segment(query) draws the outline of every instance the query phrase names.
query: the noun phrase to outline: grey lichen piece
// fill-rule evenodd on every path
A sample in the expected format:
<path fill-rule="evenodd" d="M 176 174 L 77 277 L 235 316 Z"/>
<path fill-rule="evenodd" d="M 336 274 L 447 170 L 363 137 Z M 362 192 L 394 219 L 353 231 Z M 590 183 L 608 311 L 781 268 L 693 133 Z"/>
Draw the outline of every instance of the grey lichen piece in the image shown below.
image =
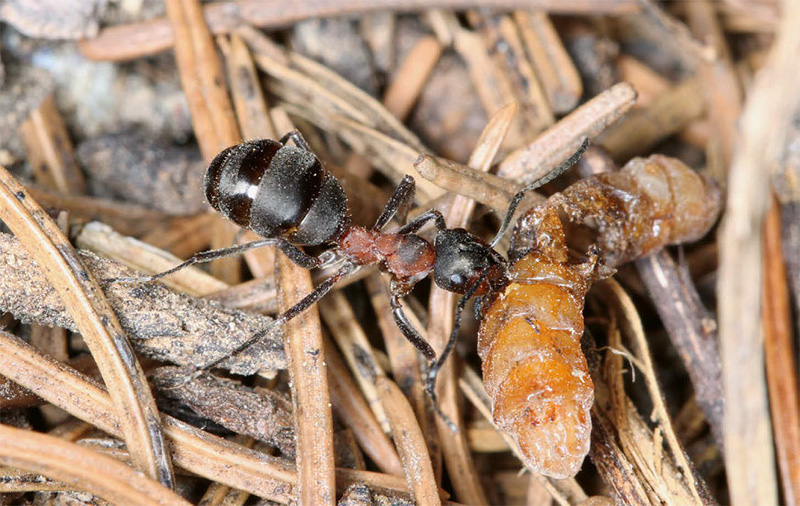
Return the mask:
<path fill-rule="evenodd" d="M 99 20 L 106 8 L 107 0 L 6 0 L 0 4 L 0 19 L 10 24 L 26 35 L 32 37 L 50 39 L 72 39 L 89 38 L 95 36 L 99 29 Z"/>
<path fill-rule="evenodd" d="M 134 346 L 139 353 L 155 359 L 193 367 L 212 362 L 269 325 L 271 318 L 223 308 L 216 303 L 176 293 L 157 283 L 140 284 L 108 283 L 104 280 L 135 275 L 129 268 L 84 251 L 80 251 L 81 260 L 104 288 L 107 297 Z M 16 238 L 8 234 L 0 234 L 0 310 L 8 312 L 23 321 L 63 327 L 76 332 L 76 325 L 56 292 Z M 236 374 L 250 375 L 258 372 L 266 377 L 287 366 L 280 329 L 276 329 L 256 345 L 218 365 Z"/>

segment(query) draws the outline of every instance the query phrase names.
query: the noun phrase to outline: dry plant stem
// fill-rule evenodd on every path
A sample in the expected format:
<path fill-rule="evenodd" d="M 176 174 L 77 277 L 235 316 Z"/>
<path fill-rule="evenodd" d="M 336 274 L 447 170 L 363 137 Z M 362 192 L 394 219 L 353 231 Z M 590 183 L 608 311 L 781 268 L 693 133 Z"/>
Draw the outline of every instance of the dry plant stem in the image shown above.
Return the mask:
<path fill-rule="evenodd" d="M 424 36 L 418 40 L 395 73 L 384 94 L 382 102 L 388 111 L 402 121 L 406 120 L 424 87 L 430 75 L 440 58 L 443 48 L 442 44 L 433 36 Z M 371 166 L 368 160 L 357 154 L 352 154 L 345 164 L 347 171 L 367 179 L 371 173 Z"/>
<path fill-rule="evenodd" d="M 318 310 L 313 306 L 283 325 L 286 354 L 290 373 L 295 418 L 297 476 L 298 494 L 301 504 L 336 504 L 336 486 L 333 444 L 333 424 L 327 374 Z M 298 266 L 281 253 L 276 255 L 276 271 L 278 283 L 279 311 L 286 311 L 314 289 L 309 271 Z"/>
<path fill-rule="evenodd" d="M 255 390 L 242 386 L 238 383 L 217 378 L 209 374 L 204 374 L 186 381 L 187 369 L 169 366 L 157 368 L 149 374 L 149 378 L 159 393 L 159 398 L 178 402 L 203 417 L 219 424 L 238 434 L 254 438 L 280 450 L 283 455 L 291 458 L 295 452 L 295 445 L 293 429 L 293 418 L 289 400 L 269 389 Z"/>
<path fill-rule="evenodd" d="M 420 372 L 420 355 L 398 328 L 392 314 L 390 299 L 391 295 L 387 280 L 378 275 L 373 275 L 366 278 L 366 284 L 386 347 L 393 378 L 410 402 L 425 436 L 429 453 L 437 483 L 441 483 L 441 452 L 434 420 L 426 408 L 426 397 Z M 413 311 L 407 311 L 407 315 L 413 326 L 422 332 L 423 326 Z M 420 335 L 427 340 L 425 334 Z"/>
<path fill-rule="evenodd" d="M 65 195 L 85 193 L 86 185 L 83 174 L 77 164 L 73 150 L 65 124 L 56 106 L 53 95 L 48 95 L 39 106 L 20 127 L 21 136 L 25 146 L 29 162 L 33 169 L 39 183 L 56 190 Z"/>
<path fill-rule="evenodd" d="M 182 260 L 164 251 L 155 248 L 143 242 L 130 237 L 122 236 L 106 225 L 98 222 L 92 222 L 83 227 L 81 231 L 75 238 L 75 244 L 79 247 L 93 252 L 103 257 L 120 262 L 131 268 L 146 274 L 153 274 L 167 270 L 181 263 Z M 163 284 L 177 291 L 194 296 L 205 296 L 228 288 L 227 284 L 208 274 L 204 271 L 196 267 L 189 267 L 163 279 Z"/>
<path fill-rule="evenodd" d="M 454 13 L 440 13 L 442 17 L 450 29 L 453 37 L 453 48 L 463 59 L 466 64 L 469 74 L 484 110 L 488 116 L 492 115 L 508 104 L 520 99 L 514 95 L 514 86 L 509 75 L 509 70 L 496 64 L 490 52 L 491 41 L 486 40 L 481 34 L 462 28 Z M 518 118 L 510 128 L 508 145 L 518 145 L 526 141 L 523 123 Z"/>
<path fill-rule="evenodd" d="M 775 445 L 781 477 L 783 500 L 788 504 L 796 504 L 800 496 L 800 406 L 798 406 L 797 371 L 794 361 L 796 354 L 793 349 L 791 312 L 786 272 L 782 249 L 780 206 L 774 197 L 764 225 L 764 262 L 763 322 L 766 370 L 773 430 L 775 435 Z"/>
<path fill-rule="evenodd" d="M 700 79 L 702 80 L 709 120 L 711 124 L 711 142 L 707 147 L 710 172 L 720 181 L 725 181 L 732 158 L 742 104 L 742 92 L 739 82 L 714 4 L 708 0 L 699 0 L 686 3 L 689 25 L 696 37 L 700 37 L 713 48 L 716 57 L 711 61 L 700 61 L 698 70 Z"/>
<path fill-rule="evenodd" d="M 398 476 L 403 476 L 403 468 L 396 451 L 391 441 L 381 428 L 363 397 L 359 392 L 338 352 L 333 343 L 326 339 L 326 354 L 331 400 L 339 418 L 347 427 L 351 429 L 361 448 L 383 472 Z"/>
<path fill-rule="evenodd" d="M 676 85 L 653 101 L 649 107 L 634 111 L 603 134 L 597 141 L 608 150 L 616 161 L 625 161 L 639 154 L 646 153 L 659 141 L 681 130 L 686 124 L 702 115 L 705 110 L 702 80 L 695 76 Z"/>
<path fill-rule="evenodd" d="M 199 4 L 190 0 L 181 0 L 167 3 L 167 13 L 170 20 L 171 31 L 175 33 L 175 56 L 183 88 L 189 104 L 193 128 L 205 160 L 209 163 L 219 151 L 239 141 L 240 137 L 233 113 L 233 109 L 223 87 L 224 75 L 210 36 L 201 13 L 199 23 L 197 17 Z"/>
<path fill-rule="evenodd" d="M 74 249 L 58 227 L 4 168 L 0 166 L 0 218 L 16 235 L 59 294 L 74 320 L 92 354 L 111 393 L 121 424 L 121 430 L 136 467 L 147 475 L 172 488 L 174 483 L 171 461 L 164 443 L 159 415 L 142 370 L 112 308 L 91 274 L 84 266 Z"/>
<path fill-rule="evenodd" d="M 249 499 L 250 494 L 244 491 L 237 490 L 217 482 L 213 482 L 207 489 L 197 506 L 244 506 L 245 502 Z M 235 442 L 247 448 L 253 448 L 255 441 L 248 437 L 239 435 L 231 439 Z"/>
<path fill-rule="evenodd" d="M 472 199 L 491 208 L 500 216 L 504 216 L 509 203 L 520 187 L 511 180 L 472 169 L 468 167 L 449 160 L 428 155 L 423 155 L 415 162 L 414 166 L 421 175 L 435 184 L 449 191 Z M 540 201 L 545 200 L 540 197 Z"/>
<path fill-rule="evenodd" d="M 73 219 L 90 221 L 102 219 L 106 223 L 112 225 L 114 229 L 123 234 L 134 236 L 139 236 L 151 231 L 169 219 L 169 215 L 140 206 L 85 196 L 65 196 L 39 186 L 26 186 L 29 193 L 42 207 L 67 210 Z"/>
<path fill-rule="evenodd" d="M 382 103 L 391 114 L 402 121 L 406 120 L 424 87 L 430 75 L 440 58 L 443 48 L 442 44 L 433 36 L 424 36 L 417 41 L 395 73 L 383 96 Z M 362 156 L 354 153 L 348 159 L 345 165 L 348 172 L 368 179 L 372 170 L 368 160 Z"/>
<path fill-rule="evenodd" d="M 203 16 L 203 10 L 198 0 L 177 0 L 167 3 L 167 11 L 175 38 L 175 55 L 181 82 L 189 104 L 193 128 L 204 159 L 208 163 L 223 149 L 239 142 L 241 138 L 232 105 L 224 85 L 225 77 L 222 64 L 218 57 L 210 32 Z M 212 274 L 232 285 L 240 281 L 239 258 L 226 258 L 211 263 Z M 212 241 L 212 248 L 230 247 L 237 229 L 226 221 L 219 219 Z"/>
<path fill-rule="evenodd" d="M 536 70 L 536 74 L 547 94 L 550 105 L 553 111 L 560 114 L 568 113 L 577 105 L 583 92 L 583 87 L 579 73 L 556 31 L 551 21 L 546 13 L 539 11 L 533 11 L 517 10 L 513 15 L 531 62 Z"/>
<path fill-rule="evenodd" d="M 636 91 L 628 83 L 619 83 L 588 101 L 541 134 L 530 144 L 511 153 L 501 163 L 497 175 L 522 183 L 528 183 L 547 173 L 574 153 L 586 137 L 593 138 L 629 111 L 634 105 L 636 98 Z"/>
<path fill-rule="evenodd" d="M 194 365 L 214 360 L 268 325 L 271 319 L 225 309 L 211 303 L 175 293 L 158 284 L 134 284 L 114 283 L 105 286 L 106 295 L 119 316 L 120 321 L 138 351 L 149 357 L 185 365 Z M 63 302 L 17 239 L 7 234 L 0 234 L 0 307 L 23 321 L 34 321 L 40 324 L 63 327 L 73 331 L 79 330 Z M 264 376 L 274 375 L 276 370 L 285 368 L 282 342 L 276 332 L 251 351 L 240 353 L 220 366 L 240 374 L 253 374 L 259 371 Z M 79 258 L 94 276 L 105 280 L 133 275 L 132 271 L 82 250 Z"/>
<path fill-rule="evenodd" d="M 704 306 L 686 269 L 677 266 L 667 251 L 663 251 L 636 261 L 636 265 L 642 280 L 651 296 L 662 321 L 691 378 L 696 400 L 708 420 L 713 435 L 720 448 L 724 448 L 722 376 L 717 341 L 716 322 Z"/>
<path fill-rule="evenodd" d="M 661 429 L 652 430 L 641 417 L 626 393 L 623 379 L 625 358 L 615 351 L 622 348 L 620 332 L 614 310 L 611 315 L 608 336 L 609 347 L 602 365 L 596 352 L 587 356 L 596 387 L 596 397 L 592 412 L 595 427 L 602 429 L 593 433 L 591 456 L 604 481 L 615 493 L 615 501 L 620 504 L 714 504 L 713 499 L 707 497 L 705 502 L 699 502 L 689 489 L 679 468 L 664 452 Z M 590 349 L 596 346 L 589 335 L 588 342 Z"/>
<path fill-rule="evenodd" d="M 526 497 L 525 506 L 552 506 L 553 502 L 553 499 L 549 491 L 535 475 L 531 474 L 528 479 L 528 485 L 526 493 Z"/>
<path fill-rule="evenodd" d="M 633 466 L 615 440 L 613 436 L 613 430 L 610 420 L 597 414 L 598 409 L 593 406 L 591 446 L 590 456 L 604 482 L 611 490 L 617 504 L 636 505 L 647 505 L 651 503 L 642 485 L 635 476 Z M 612 358 L 621 361 L 621 357 Z"/>
<path fill-rule="evenodd" d="M 647 20 L 652 28 L 662 33 L 664 38 L 675 44 L 682 53 L 688 55 L 695 61 L 709 61 L 715 56 L 714 49 L 694 39 L 686 26 L 668 14 L 658 3 L 653 0 L 641 0 L 640 5 L 643 17 Z"/>
<path fill-rule="evenodd" d="M 189 503 L 167 488 L 143 476 L 124 464 L 113 459 L 77 445 L 52 436 L 6 426 L 0 424 L 0 463 L 40 473 L 51 478 L 70 483 L 71 488 L 90 492 L 114 504 L 127 505 L 189 505 Z"/>
<path fill-rule="evenodd" d="M 258 1 L 242 1 L 216 2 L 206 6 L 204 12 L 213 33 L 220 34 L 232 31 L 241 26 L 243 20 L 262 28 L 283 28 L 303 19 L 364 13 L 376 11 L 416 11 L 434 8 L 450 9 L 484 7 L 511 9 L 528 9 L 547 10 L 554 13 L 617 14 L 634 13 L 640 9 L 638 0 L 610 0 L 599 3 L 588 0 L 481 0 L 477 2 L 468 0 L 385 0 L 379 3 L 366 0 L 334 0 L 293 2 L 287 3 L 280 0 Z M 150 21 L 111 27 L 102 30 L 96 38 L 81 41 L 80 47 L 85 57 L 97 60 L 126 60 L 144 57 L 168 49 L 173 43 L 173 34 L 167 21 L 162 18 Z"/>
<path fill-rule="evenodd" d="M 798 82 L 796 71 L 800 66 L 800 32 L 796 28 L 800 22 L 800 4 L 787 0 L 783 5 L 783 16 L 766 65 L 757 76 L 745 105 L 740 123 L 741 135 L 737 143 L 728 180 L 727 211 L 721 226 L 720 241 L 720 262 L 718 283 L 720 336 L 725 394 L 725 460 L 731 499 L 734 504 L 773 504 L 777 502 L 776 478 L 772 439 L 764 378 L 763 355 L 759 324 L 759 309 L 761 301 L 761 224 L 768 205 L 768 182 L 763 169 L 779 157 L 791 125 L 793 112 L 799 109 Z"/>
<path fill-rule="evenodd" d="M 393 406 L 387 412 L 392 427 L 393 435 L 413 498 L 416 503 L 422 505 L 438 505 L 442 503 L 439 497 L 437 482 L 433 470 L 424 437 L 415 417 L 414 411 L 403 393 L 396 384 L 385 376 L 379 376 L 376 381 L 376 389 L 387 406 Z"/>
<path fill-rule="evenodd" d="M 441 409 L 459 429 L 455 433 L 444 421 L 437 417 L 437 426 L 447 465 L 457 496 L 462 500 L 477 504 L 488 504 L 488 500 L 480 484 L 480 480 L 474 467 L 465 434 L 458 402 L 458 388 L 455 372 L 455 360 L 449 360 L 440 370 L 437 382 L 437 395 Z M 493 116 L 485 128 L 469 161 L 469 166 L 477 170 L 488 171 L 509 127 L 517 109 L 516 104 L 509 104 Z M 429 301 L 429 315 L 439 315 L 431 318 L 428 327 L 428 339 L 438 354 L 443 350 L 453 326 L 453 317 L 457 296 L 434 285 L 431 289 Z M 444 218 L 450 228 L 466 227 L 475 204 L 474 200 L 459 196 L 454 201 Z"/>
<path fill-rule="evenodd" d="M 531 138 L 554 123 L 555 119 L 549 102 L 536 71 L 528 56 L 519 30 L 511 15 L 481 14 L 471 10 L 467 16 L 474 21 L 495 66 L 499 73 L 501 85 L 506 81 L 510 91 L 494 109 L 487 109 L 487 113 L 492 114 L 501 107 L 511 102 L 517 102 L 521 113 L 516 119 L 517 126 L 521 129 L 521 142 L 512 145 L 517 146 Z"/>
<path fill-rule="evenodd" d="M 297 475 L 291 462 L 254 451 L 212 435 L 171 417 L 164 415 L 164 434 L 170 441 L 175 464 L 200 476 L 284 504 L 298 500 L 295 487 Z M 0 345 L 4 351 L 0 356 L 0 373 L 58 407 L 110 434 L 119 437 L 121 432 L 109 394 L 66 365 L 52 360 L 9 333 L 0 331 Z M 358 482 L 394 493 L 402 493 L 407 489 L 403 478 L 376 473 L 337 468 L 337 480 L 340 487 L 345 488 L 351 483 Z"/>
<path fill-rule="evenodd" d="M 261 277 L 209 294 L 205 298 L 209 300 L 213 300 L 228 308 L 248 311 L 263 314 L 273 314 L 278 313 L 277 292 L 273 276 L 268 277 Z"/>
<path fill-rule="evenodd" d="M 202 213 L 192 216 L 175 218 L 141 236 L 141 241 L 160 249 L 168 251 L 180 258 L 186 258 L 197 252 L 207 248 L 210 243 L 211 237 L 210 228 L 216 217 L 209 213 Z M 117 231 L 125 235 L 135 235 L 122 232 Z M 111 228 L 117 230 L 111 222 Z"/>
<path fill-rule="evenodd" d="M 665 437 L 678 468 L 682 470 L 685 485 L 691 492 L 692 497 L 698 505 L 707 502 L 702 498 L 708 495 L 701 477 L 695 475 L 695 471 L 679 442 L 672 426 L 672 422 L 656 379 L 656 373 L 645 334 L 637 311 L 632 301 L 619 284 L 614 279 L 608 279 L 597 284 L 597 289 L 606 296 L 606 300 L 611 301 L 614 311 L 618 312 L 620 326 L 633 342 L 635 352 L 641 368 L 650 397 L 654 407 L 651 418 L 658 423 Z"/>
<path fill-rule="evenodd" d="M 617 57 L 616 62 L 616 66 L 620 79 L 631 84 L 635 89 L 637 93 L 636 107 L 649 107 L 657 97 L 668 91 L 672 86 L 669 80 L 640 60 L 630 55 L 622 54 Z"/>
<path fill-rule="evenodd" d="M 236 116 L 243 139 L 256 139 L 265 138 L 276 139 L 280 136 L 272 122 L 269 112 L 269 107 L 262 92 L 259 78 L 253 60 L 245 43 L 239 35 L 233 33 L 230 38 L 230 46 L 227 56 L 227 66 L 232 98 L 236 112 Z"/>
<path fill-rule="evenodd" d="M 377 365 L 371 345 L 362 327 L 358 324 L 356 317 L 345 296 L 340 292 L 329 294 L 318 303 L 321 315 L 343 354 L 347 363 L 374 415 L 385 433 L 389 434 L 391 430 L 386 412 L 391 410 L 393 406 L 385 406 L 379 396 L 375 382 L 377 377 L 386 375 Z"/>
<path fill-rule="evenodd" d="M 301 54 L 286 50 L 252 28 L 246 27 L 238 31 L 258 55 L 257 62 L 268 74 L 276 74 L 276 78 L 289 84 L 289 89 L 282 89 L 288 93 L 293 91 L 305 93 L 305 87 L 313 92 L 307 97 L 314 101 L 322 99 L 342 103 L 344 112 L 350 111 L 349 117 L 358 120 L 389 134 L 417 149 L 421 149 L 422 145 L 418 138 L 399 120 L 377 100 L 332 70 Z M 269 64 L 262 67 L 262 62 Z M 327 105 L 324 101 L 321 105 Z"/>
<path fill-rule="evenodd" d="M 796 251 L 800 251 L 800 199 L 787 202 L 781 206 L 782 223 L 782 232 L 784 248 L 784 259 L 786 263 L 787 275 L 795 306 L 794 305 L 795 314 L 800 314 L 800 257 L 794 254 Z M 800 339 L 800 325 L 795 330 L 795 336 Z"/>
<path fill-rule="evenodd" d="M 394 78 L 385 91 L 382 102 L 393 115 L 402 120 L 407 117 L 440 57 L 443 49 L 442 45 L 434 36 L 423 36 L 414 46 L 396 72 Z"/>

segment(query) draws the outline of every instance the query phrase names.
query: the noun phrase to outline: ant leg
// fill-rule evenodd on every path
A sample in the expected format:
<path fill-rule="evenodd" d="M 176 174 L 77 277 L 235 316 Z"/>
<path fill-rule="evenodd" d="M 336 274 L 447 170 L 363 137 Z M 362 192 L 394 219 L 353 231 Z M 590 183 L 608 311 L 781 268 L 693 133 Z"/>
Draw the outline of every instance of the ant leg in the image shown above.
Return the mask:
<path fill-rule="evenodd" d="M 321 257 L 326 256 L 327 252 L 323 252 L 318 258 L 307 254 L 289 242 L 283 239 L 278 239 L 276 246 L 279 249 L 295 264 L 306 269 L 312 269 L 320 266 L 325 260 Z"/>
<path fill-rule="evenodd" d="M 393 309 L 393 314 L 396 324 L 403 334 L 406 339 L 420 352 L 429 360 L 433 360 L 436 356 L 435 352 L 431 346 L 419 333 L 409 321 L 403 309 L 399 296 L 393 293 L 390 300 L 391 306 Z"/>
<path fill-rule="evenodd" d="M 120 283 L 145 283 L 160 279 L 195 264 L 204 263 L 223 258 L 240 254 L 252 249 L 270 245 L 274 245 L 287 255 L 292 261 L 303 268 L 312 269 L 324 263 L 326 257 L 324 252 L 318 257 L 310 256 L 282 238 L 267 238 L 230 247 L 197 253 L 185 261 L 170 269 L 156 274 L 132 277 L 116 278 L 108 281 Z"/>
<path fill-rule="evenodd" d="M 293 306 L 275 318 L 268 327 L 254 334 L 244 342 L 240 344 L 225 355 L 199 367 L 195 370 L 195 374 L 212 369 L 224 361 L 244 351 L 257 343 L 264 337 L 293 318 L 297 316 L 322 298 L 344 277 L 352 273 L 357 266 L 349 262 L 333 275 L 317 286 L 314 290 Z"/>
<path fill-rule="evenodd" d="M 264 246 L 276 244 L 280 244 L 281 239 L 270 238 L 250 242 L 240 245 L 197 253 L 185 261 L 172 268 L 157 274 L 114 279 L 109 281 L 123 283 L 148 282 L 162 278 L 192 265 L 199 263 L 203 263 L 226 257 L 240 254 L 246 251 Z"/>
<path fill-rule="evenodd" d="M 295 144 L 303 150 L 311 152 L 310 147 L 302 135 L 298 130 L 292 130 L 280 138 L 278 142 L 285 145 L 289 139 L 293 140 Z"/>
<path fill-rule="evenodd" d="M 415 181 L 412 176 L 406 175 L 396 189 L 381 213 L 372 229 L 374 231 L 378 231 L 384 228 L 394 216 L 400 207 L 413 198 L 415 191 Z"/>
<path fill-rule="evenodd" d="M 564 172 L 579 160 L 587 148 L 589 143 L 588 137 L 586 138 L 578 149 L 571 157 L 556 168 L 545 175 L 527 185 L 516 193 L 509 205 L 508 209 L 498 232 L 490 244 L 492 248 L 500 241 L 508 228 L 519 204 L 526 193 L 540 187 L 554 179 Z"/>
<path fill-rule="evenodd" d="M 454 323 L 447 344 L 439 357 L 429 365 L 425 388 L 426 392 L 432 401 L 433 407 L 436 412 L 445 422 L 452 431 L 458 431 L 455 425 L 439 407 L 437 397 L 435 391 L 435 386 L 438 373 L 446 361 L 456 344 L 460 328 L 461 316 L 466 305 L 469 300 L 488 276 L 488 270 L 484 270 L 481 274 L 477 281 L 470 285 L 462 298 L 458 302 L 454 316 Z"/>
<path fill-rule="evenodd" d="M 398 230 L 398 233 L 402 234 L 409 233 L 413 233 L 417 231 L 427 222 L 433 219 L 438 230 L 442 231 L 447 229 L 446 223 L 442 214 L 437 209 L 430 209 L 412 220 Z"/>

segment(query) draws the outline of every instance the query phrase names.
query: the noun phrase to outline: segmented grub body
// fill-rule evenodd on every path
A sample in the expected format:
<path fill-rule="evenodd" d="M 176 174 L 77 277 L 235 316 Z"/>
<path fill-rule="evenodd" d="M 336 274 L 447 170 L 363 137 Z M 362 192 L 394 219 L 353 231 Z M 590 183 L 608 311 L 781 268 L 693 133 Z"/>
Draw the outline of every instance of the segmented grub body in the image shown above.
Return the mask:
<path fill-rule="evenodd" d="M 482 361 L 484 384 L 492 400 L 495 424 L 515 438 L 531 469 L 555 478 L 567 478 L 576 474 L 589 450 L 593 385 L 580 344 L 584 326 L 582 313 L 586 292 L 606 268 L 653 252 L 669 244 L 695 240 L 705 235 L 716 220 L 720 207 L 719 188 L 676 159 L 654 155 L 647 159 L 634 159 L 618 172 L 600 175 L 580 181 L 527 213 L 520 219 L 514 233 L 508 285 L 484 304 L 478 348 Z M 596 248 L 592 248 L 588 260 L 577 261 L 570 259 L 562 215 L 572 222 L 590 227 L 594 231 Z"/>

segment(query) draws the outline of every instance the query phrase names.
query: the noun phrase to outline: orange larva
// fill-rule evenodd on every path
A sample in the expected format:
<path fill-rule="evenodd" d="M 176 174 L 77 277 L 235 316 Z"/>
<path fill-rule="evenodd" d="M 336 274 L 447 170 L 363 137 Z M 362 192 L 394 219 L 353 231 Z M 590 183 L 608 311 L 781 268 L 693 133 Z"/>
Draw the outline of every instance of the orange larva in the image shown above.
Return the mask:
<path fill-rule="evenodd" d="M 695 240 L 705 235 L 716 220 L 720 207 L 719 189 L 712 181 L 701 176 L 678 160 L 656 155 L 646 159 L 634 159 L 618 172 L 600 175 L 580 181 L 525 214 L 517 223 L 511 250 L 519 252 L 511 262 L 506 289 L 492 295 L 484 306 L 478 346 L 486 389 L 493 401 L 494 423 L 514 438 L 532 470 L 558 479 L 576 475 L 589 449 L 593 385 L 580 344 L 584 326 L 582 312 L 586 293 L 604 265 L 613 266 L 653 252 L 669 244 Z M 596 247 L 585 261 L 570 261 L 564 228 L 559 211 L 571 221 L 594 229 Z"/>

